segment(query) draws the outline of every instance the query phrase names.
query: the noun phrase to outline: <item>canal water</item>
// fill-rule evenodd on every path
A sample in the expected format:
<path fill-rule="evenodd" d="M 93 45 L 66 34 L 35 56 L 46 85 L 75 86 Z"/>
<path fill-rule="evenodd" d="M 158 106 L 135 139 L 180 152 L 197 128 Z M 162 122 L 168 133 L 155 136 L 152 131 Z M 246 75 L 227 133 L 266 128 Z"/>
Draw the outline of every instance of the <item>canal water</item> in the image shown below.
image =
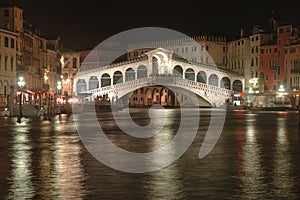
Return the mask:
<path fill-rule="evenodd" d="M 128 173 L 113 169 L 103 164 L 92 156 L 82 144 L 75 125 L 77 115 L 66 115 L 56 116 L 50 120 L 45 120 L 37 118 L 23 118 L 22 123 L 18 124 L 15 118 L 0 118 L 0 199 L 59 199 L 63 200 L 74 199 L 150 199 L 264 199 L 300 199 L 300 147 L 298 125 L 298 116 L 296 112 L 233 111 L 227 111 L 225 124 L 221 135 L 213 149 L 206 157 L 199 159 L 198 154 L 210 122 L 211 109 L 203 109 L 201 113 L 198 131 L 193 143 L 182 156 L 170 165 L 160 170 L 144 173 Z M 98 116 L 108 138 L 122 148 L 136 152 L 147 152 L 164 145 L 170 141 L 177 132 L 180 115 L 180 109 L 165 109 L 158 112 L 167 117 L 165 135 L 157 135 L 152 139 L 131 139 L 118 129 L 111 114 L 106 112 Z M 150 120 L 147 110 L 143 109 L 132 109 L 131 116 L 138 125 L 146 125 Z M 117 115 L 122 116 L 123 111 L 119 111 Z"/>

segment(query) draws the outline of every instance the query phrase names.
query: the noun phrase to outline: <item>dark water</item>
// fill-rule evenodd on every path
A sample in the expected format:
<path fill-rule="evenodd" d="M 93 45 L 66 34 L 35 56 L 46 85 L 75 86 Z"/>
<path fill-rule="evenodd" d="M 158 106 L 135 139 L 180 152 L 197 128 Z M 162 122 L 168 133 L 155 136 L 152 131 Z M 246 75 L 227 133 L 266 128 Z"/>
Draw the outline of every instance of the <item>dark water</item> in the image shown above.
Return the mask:
<path fill-rule="evenodd" d="M 198 133 L 192 145 L 181 157 L 168 167 L 153 172 L 132 174 L 118 171 L 104 165 L 91 156 L 82 144 L 76 130 L 74 123 L 76 116 L 58 115 L 50 121 L 44 120 L 23 118 L 21 124 L 17 124 L 15 118 L 0 118 L 0 199 L 124 199 L 284 199 L 300 199 L 300 148 L 298 126 L 298 116 L 296 112 L 265 112 L 233 111 L 227 112 L 225 126 L 217 144 L 209 154 L 203 159 L 198 158 L 199 150 L 209 124 L 210 116 L 210 110 L 201 111 L 201 118 Z M 111 115 L 105 114 L 101 116 L 103 126 L 109 138 L 125 149 L 140 152 L 151 151 L 155 145 L 161 146 L 171 140 L 177 130 L 180 116 L 179 110 L 169 109 L 161 112 L 166 112 L 168 117 L 164 135 L 156 136 L 153 140 L 147 139 L 143 142 L 128 138 L 116 128 Z M 134 109 L 132 115 L 137 124 L 143 125 L 150 122 L 146 110 Z"/>

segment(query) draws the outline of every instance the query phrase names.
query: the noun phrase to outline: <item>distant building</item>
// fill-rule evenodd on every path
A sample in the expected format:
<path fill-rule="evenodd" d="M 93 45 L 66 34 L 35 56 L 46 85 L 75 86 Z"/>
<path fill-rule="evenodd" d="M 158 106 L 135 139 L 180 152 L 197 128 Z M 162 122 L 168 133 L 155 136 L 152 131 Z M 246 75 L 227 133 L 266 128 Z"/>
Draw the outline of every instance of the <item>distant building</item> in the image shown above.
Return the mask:
<path fill-rule="evenodd" d="M 227 63 L 227 70 L 233 71 L 237 72 L 245 77 L 245 91 L 248 91 L 251 86 L 250 82 L 249 82 L 252 77 L 251 76 L 251 60 L 250 45 L 250 41 L 249 37 L 245 37 L 242 33 L 241 38 L 236 40 L 230 41 L 228 42 L 227 57 L 228 62 Z"/>
<path fill-rule="evenodd" d="M 217 36 L 210 36 L 204 35 L 202 36 L 190 37 L 186 37 L 175 39 L 157 41 L 143 42 L 135 44 L 129 44 L 128 49 L 127 58 L 128 60 L 137 58 L 149 51 L 159 47 L 163 47 L 173 52 L 183 58 L 191 62 L 199 63 L 218 67 L 224 69 L 226 68 L 227 58 L 227 45 L 225 37 Z M 199 45 L 195 46 L 195 40 Z"/>
<path fill-rule="evenodd" d="M 45 38 L 35 26 L 25 22 L 23 18 L 23 9 L 12 5 L 0 4 L 0 5 L 0 22 L 1 34 L 4 34 L 3 39 L 4 49 L 1 49 L 0 54 L 3 54 L 3 66 L 11 65 L 12 69 L 10 73 L 0 74 L 0 80 L 5 78 L 9 74 L 12 78 L 13 76 L 11 85 L 16 85 L 17 77 L 24 76 L 25 88 L 24 92 L 23 103 L 31 105 L 37 104 L 42 106 L 47 96 L 55 96 L 57 82 L 60 78 L 60 56 L 61 46 L 59 36 L 55 39 L 51 38 Z M 14 87 L 14 92 L 16 97 L 17 87 Z M 11 50 L 6 49 L 7 44 Z M 7 91 L 5 91 L 5 96 L 7 96 Z M 7 81 L 5 87 L 7 90 Z"/>
<path fill-rule="evenodd" d="M 7 105 L 11 87 L 15 87 L 16 81 L 16 48 L 17 50 L 16 43 L 16 39 L 18 35 L 15 33 L 11 31 L 3 29 L 0 29 L 0 105 L 4 105 L 3 104 Z"/>
<path fill-rule="evenodd" d="M 290 45 L 285 47 L 285 61 L 284 59 L 286 74 L 287 78 L 287 82 L 286 89 L 289 91 L 299 91 L 300 89 L 300 43 L 298 43 L 296 44 Z"/>
<path fill-rule="evenodd" d="M 81 56 L 80 52 L 75 51 L 68 49 L 64 49 L 62 53 L 61 60 L 62 67 L 61 71 L 62 89 L 62 95 L 69 96 L 71 96 L 73 93 L 73 84 L 74 78 L 77 74 L 80 67 L 80 56 Z"/>
<path fill-rule="evenodd" d="M 278 48 L 277 44 L 267 44 L 269 45 L 265 45 L 261 46 L 261 53 L 260 57 L 261 63 L 261 76 L 260 74 L 261 81 L 264 86 L 263 90 L 266 92 L 272 92 L 277 90 L 278 86 L 278 79 L 279 81 L 278 74 L 278 70 L 280 70 L 278 62 Z"/>

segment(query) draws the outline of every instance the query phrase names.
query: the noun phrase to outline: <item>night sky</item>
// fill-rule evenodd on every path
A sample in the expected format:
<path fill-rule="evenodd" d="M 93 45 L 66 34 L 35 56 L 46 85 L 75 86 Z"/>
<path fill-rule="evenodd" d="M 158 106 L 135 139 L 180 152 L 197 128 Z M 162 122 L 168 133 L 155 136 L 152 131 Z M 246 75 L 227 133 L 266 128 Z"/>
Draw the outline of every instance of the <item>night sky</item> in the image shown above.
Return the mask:
<path fill-rule="evenodd" d="M 300 15 L 299 8 L 296 4 L 297 1 L 278 1 L 271 3 L 263 1 L 212 1 L 214 0 L 204 1 L 201 0 L 195 1 L 186 0 L 182 1 L 171 1 L 167 0 L 163 1 L 121 0 L 120 1 L 110 0 L 103 1 L 99 0 L 95 1 L 91 0 L 80 1 L 76 0 L 32 0 L 28 1 L 14 0 L 1 0 L 2 2 L 16 5 L 24 9 L 24 17 L 27 23 L 35 25 L 45 35 L 60 35 L 65 48 L 80 50 L 92 49 L 98 44 L 109 37 L 121 32 L 134 28 L 145 27 L 149 26 L 154 27 L 161 27 L 175 30 L 190 36 L 205 34 L 225 35 L 229 40 L 239 34 L 241 27 L 249 33 L 253 25 L 264 25 L 272 15 L 273 9 L 280 18 L 282 22 L 292 24 L 297 27 L 300 25 Z"/>

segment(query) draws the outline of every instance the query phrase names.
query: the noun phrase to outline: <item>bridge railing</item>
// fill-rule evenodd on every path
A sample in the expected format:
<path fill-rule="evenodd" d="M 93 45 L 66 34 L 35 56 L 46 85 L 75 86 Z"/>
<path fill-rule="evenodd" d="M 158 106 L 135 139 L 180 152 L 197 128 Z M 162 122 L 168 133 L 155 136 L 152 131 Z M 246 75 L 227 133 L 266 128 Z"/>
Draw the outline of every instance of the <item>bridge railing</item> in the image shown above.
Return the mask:
<path fill-rule="evenodd" d="M 167 76 L 157 76 L 156 79 L 161 81 L 161 83 L 164 83 L 173 85 L 177 85 L 188 89 L 192 88 L 198 90 L 215 93 L 220 95 L 224 95 L 226 96 L 231 94 L 232 92 L 232 91 L 227 89 L 211 85 L 205 84 L 206 83 L 197 82 L 192 80 L 184 79 L 179 77 Z"/>
<path fill-rule="evenodd" d="M 185 88 L 191 90 L 189 89 L 193 88 L 193 90 L 199 90 L 195 93 L 197 93 L 202 90 L 205 94 L 211 94 L 211 93 L 223 96 L 227 96 L 231 95 L 232 91 L 227 89 L 203 83 L 181 78 L 180 77 L 168 76 L 149 76 L 151 77 L 146 77 L 138 79 L 120 83 L 117 84 L 91 90 L 89 90 L 89 93 L 95 94 L 95 93 L 99 94 L 101 93 L 103 94 L 113 92 L 117 93 L 123 91 L 130 91 L 135 88 L 158 84 L 164 85 L 177 86 Z"/>

